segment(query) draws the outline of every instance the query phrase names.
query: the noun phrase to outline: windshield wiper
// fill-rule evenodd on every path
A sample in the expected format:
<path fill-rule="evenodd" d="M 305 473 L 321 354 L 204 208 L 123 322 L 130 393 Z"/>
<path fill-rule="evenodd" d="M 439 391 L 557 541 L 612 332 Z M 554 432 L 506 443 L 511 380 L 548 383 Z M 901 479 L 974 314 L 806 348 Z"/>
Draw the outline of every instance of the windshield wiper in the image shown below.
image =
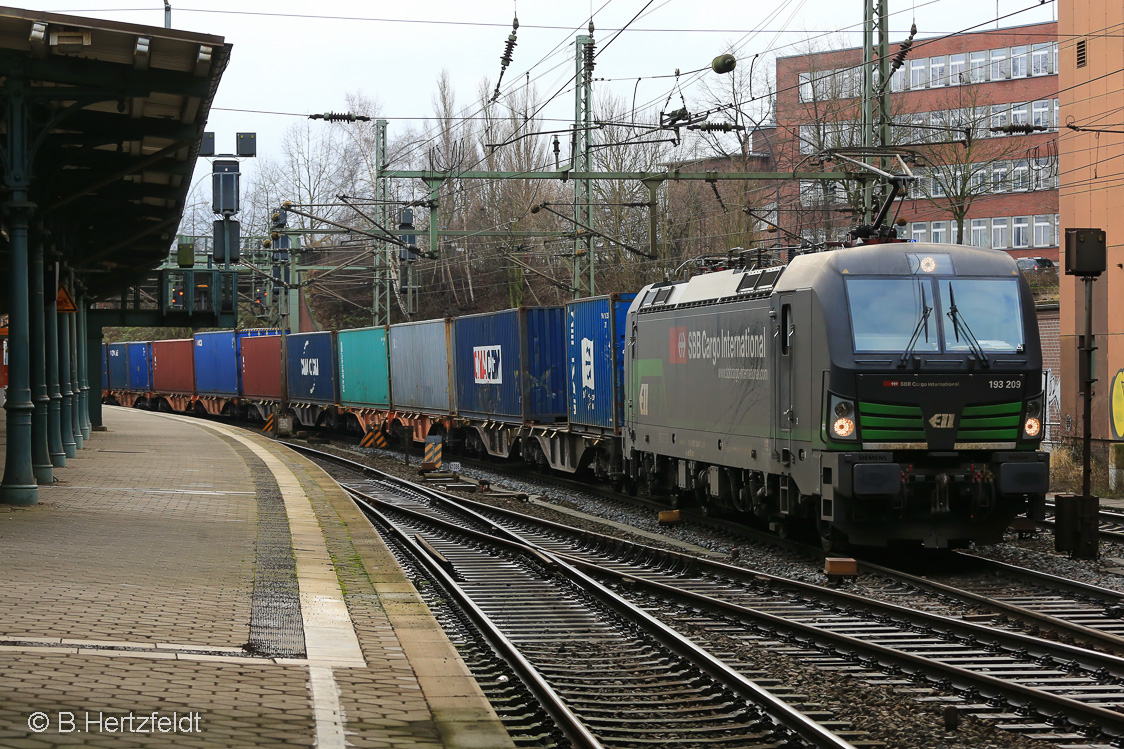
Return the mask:
<path fill-rule="evenodd" d="M 927 298 L 924 287 L 921 287 L 922 297 L 922 313 L 916 325 L 910 340 L 902 354 L 898 366 L 904 368 L 913 352 L 922 330 L 924 330 L 926 344 L 929 340 L 928 319 L 932 311 L 932 307 L 927 304 Z"/>
<path fill-rule="evenodd" d="M 950 306 L 947 315 L 952 321 L 956 341 L 960 342 L 960 331 L 963 330 L 970 351 L 980 362 L 982 366 L 986 368 L 990 367 L 990 361 L 979 342 L 972 332 L 966 321 L 959 311 L 955 303 L 954 293 L 951 282 L 949 282 L 949 298 Z"/>

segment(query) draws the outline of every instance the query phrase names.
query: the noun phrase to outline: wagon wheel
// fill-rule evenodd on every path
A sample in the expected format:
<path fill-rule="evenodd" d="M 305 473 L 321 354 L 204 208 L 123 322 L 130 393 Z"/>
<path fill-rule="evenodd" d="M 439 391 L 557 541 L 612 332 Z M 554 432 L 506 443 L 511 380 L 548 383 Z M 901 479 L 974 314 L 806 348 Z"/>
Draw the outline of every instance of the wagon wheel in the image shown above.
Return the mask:
<path fill-rule="evenodd" d="M 818 519 L 816 522 L 817 532 L 823 551 L 828 552 L 841 552 L 846 550 L 849 546 L 846 536 L 828 521 Z"/>

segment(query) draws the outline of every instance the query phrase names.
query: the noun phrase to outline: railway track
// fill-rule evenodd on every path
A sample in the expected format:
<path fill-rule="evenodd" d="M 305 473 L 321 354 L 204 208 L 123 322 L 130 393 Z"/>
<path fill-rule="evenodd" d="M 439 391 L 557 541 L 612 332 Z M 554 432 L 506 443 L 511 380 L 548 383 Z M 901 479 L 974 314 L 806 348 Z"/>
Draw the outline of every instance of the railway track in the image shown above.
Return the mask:
<path fill-rule="evenodd" d="M 802 653 L 820 666 L 853 673 L 869 682 L 923 690 L 929 700 L 946 700 L 958 710 L 982 717 L 1020 734 L 1068 746 L 1104 746 L 1124 735 L 1124 659 L 1080 648 L 909 609 L 722 564 L 583 533 L 478 504 L 471 510 L 482 515 L 489 527 L 515 527 L 520 535 L 563 561 L 579 567 L 646 602 L 655 615 L 682 622 L 685 615 L 698 630 L 711 630 L 755 648 L 768 641 Z"/>
<path fill-rule="evenodd" d="M 484 635 L 516 669 L 573 746 L 657 746 L 772 747 L 779 746 L 850 747 L 854 745 L 777 698 L 552 555 L 503 539 L 478 530 L 470 539 L 463 519 L 380 481 L 361 489 L 345 485 L 367 512 L 442 583 L 442 587 L 458 597 Z"/>
<path fill-rule="evenodd" d="M 1124 543 L 1124 513 L 1104 509 L 1100 509 L 1098 514 L 1099 520 L 1099 534 L 1102 540 Z M 1048 500 L 1046 507 L 1048 516 L 1046 520 L 1040 521 L 1039 525 L 1050 528 L 1054 528 L 1054 503 Z"/>

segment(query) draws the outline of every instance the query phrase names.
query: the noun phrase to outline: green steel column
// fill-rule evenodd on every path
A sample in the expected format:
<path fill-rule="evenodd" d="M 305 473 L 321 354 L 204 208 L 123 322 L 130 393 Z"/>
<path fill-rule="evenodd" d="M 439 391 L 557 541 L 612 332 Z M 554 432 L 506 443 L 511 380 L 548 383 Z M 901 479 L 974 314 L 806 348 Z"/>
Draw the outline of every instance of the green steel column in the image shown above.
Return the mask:
<path fill-rule="evenodd" d="M 66 456 L 62 441 L 61 422 L 62 397 L 59 385 L 59 357 L 57 301 L 53 298 L 45 307 L 46 347 L 46 380 L 49 399 L 48 418 L 48 446 L 51 462 L 54 467 L 66 467 Z"/>
<path fill-rule="evenodd" d="M 868 152 L 874 144 L 874 87 L 873 83 L 874 53 L 874 0 L 864 0 L 863 53 L 861 98 L 861 141 L 859 145 Z M 873 204 L 873 193 L 874 185 L 871 179 L 864 177 L 862 181 L 862 223 L 868 225 L 872 223 L 874 217 Z"/>
<path fill-rule="evenodd" d="M 67 458 L 72 458 L 76 457 L 77 448 L 74 440 L 72 422 L 72 400 L 73 394 L 70 381 L 70 326 L 68 313 L 58 313 L 58 342 L 60 386 L 62 397 L 60 416 L 61 435 L 64 451 Z"/>
<path fill-rule="evenodd" d="M 586 48 L 593 44 L 593 25 L 590 21 L 590 35 L 577 35 L 575 46 L 576 62 L 575 85 L 575 117 L 572 162 L 573 171 L 587 173 L 592 170 L 592 60 L 586 62 Z M 592 185 L 588 178 L 575 178 L 574 183 L 574 217 L 577 223 L 574 250 L 573 293 L 575 299 L 593 295 L 595 291 L 594 274 L 593 235 L 587 230 L 582 230 L 581 226 L 593 228 Z M 587 265 L 589 274 L 582 272 Z"/>
<path fill-rule="evenodd" d="M 80 406 L 80 395 L 78 375 L 77 319 L 77 313 L 69 313 L 68 326 L 70 335 L 68 340 L 69 346 L 68 355 L 70 362 L 70 378 L 72 394 L 71 403 L 72 408 L 71 415 L 71 422 L 73 437 L 77 449 L 82 449 L 84 445 L 81 429 Z M 70 289 L 74 288 L 72 275 Z M 72 293 L 72 299 L 76 297 Z"/>
<path fill-rule="evenodd" d="M 377 241 L 376 245 L 377 249 L 373 256 L 373 263 L 375 270 L 373 289 L 373 325 L 390 325 L 393 302 L 393 281 L 391 272 L 393 245 L 384 241 Z M 387 119 L 378 119 L 376 123 L 375 184 L 375 215 L 380 225 L 387 228 L 390 224 L 391 210 L 389 203 L 388 179 L 381 175 L 387 164 Z"/>
<path fill-rule="evenodd" d="M 86 297 L 84 292 L 76 300 L 78 311 L 76 316 L 78 343 L 79 376 L 80 382 L 79 418 L 83 439 L 89 439 L 91 434 L 91 425 L 89 417 L 89 364 L 86 310 Z"/>
<path fill-rule="evenodd" d="M 28 129 L 25 72 L 18 63 L 5 72 L 6 80 L 4 86 L 7 97 L 6 148 L 0 161 L 6 168 L 2 180 L 8 192 L 1 209 L 7 226 L 9 263 L 9 376 L 5 403 L 6 423 L 5 467 L 0 489 L 0 502 L 19 505 L 37 504 L 38 489 L 32 463 L 31 437 L 34 406 L 31 401 L 30 376 L 28 225 L 36 204 L 29 201 L 32 169 L 32 154 Z"/>
<path fill-rule="evenodd" d="M 41 485 L 51 485 L 54 480 L 53 469 L 48 450 L 48 415 L 50 400 L 47 393 L 45 351 L 45 332 L 44 255 L 43 238 L 40 234 L 34 238 L 31 245 L 30 298 L 29 312 L 30 354 L 29 360 L 32 395 L 34 410 L 32 424 L 32 455 L 33 469 L 37 482 Z"/>

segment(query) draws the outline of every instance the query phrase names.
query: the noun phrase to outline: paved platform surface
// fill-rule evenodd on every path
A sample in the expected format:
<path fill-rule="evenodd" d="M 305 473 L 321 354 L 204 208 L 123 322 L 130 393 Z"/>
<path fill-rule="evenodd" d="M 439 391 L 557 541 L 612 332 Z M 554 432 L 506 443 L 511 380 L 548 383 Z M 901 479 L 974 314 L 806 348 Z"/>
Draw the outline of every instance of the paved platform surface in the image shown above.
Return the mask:
<path fill-rule="evenodd" d="M 3 562 L 0 590 L 0 747 L 130 746 L 509 747 L 513 744 L 470 673 L 382 541 L 342 491 L 315 465 L 260 435 L 196 419 L 106 407 L 103 418 L 110 431 L 94 433 L 78 456 L 56 471 L 58 484 L 40 489 L 40 504 L 26 508 L 0 507 L 0 546 Z"/>

